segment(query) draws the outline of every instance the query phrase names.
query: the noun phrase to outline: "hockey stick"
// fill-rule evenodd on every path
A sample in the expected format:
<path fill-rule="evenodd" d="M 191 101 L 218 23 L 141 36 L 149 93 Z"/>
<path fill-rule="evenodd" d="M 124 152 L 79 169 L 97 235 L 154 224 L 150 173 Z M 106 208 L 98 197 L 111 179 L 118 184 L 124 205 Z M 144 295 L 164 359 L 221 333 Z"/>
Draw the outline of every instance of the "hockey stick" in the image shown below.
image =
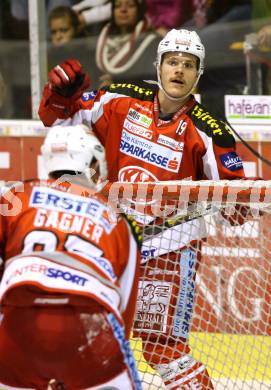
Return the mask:
<path fill-rule="evenodd" d="M 122 191 L 126 183 L 114 183 L 110 189 L 113 189 L 112 194 L 109 190 L 109 199 L 115 204 L 120 199 L 119 205 L 121 211 L 134 217 L 137 222 L 143 227 L 143 234 L 150 236 L 156 235 L 175 226 L 186 223 L 198 218 L 213 214 L 225 209 L 225 215 L 230 217 L 238 211 L 235 207 L 237 203 L 241 206 L 246 206 L 250 212 L 241 216 L 245 218 L 250 216 L 257 217 L 266 211 L 269 212 L 271 205 L 270 201 L 271 197 L 271 181 L 265 182 L 261 180 L 239 180 L 235 181 L 223 180 L 217 182 L 213 180 L 196 181 L 184 180 L 174 182 L 146 183 L 140 183 L 144 186 L 142 196 L 145 194 L 145 198 L 140 198 L 139 205 L 137 209 L 136 188 L 136 183 L 130 183 L 128 189 L 129 196 Z M 187 199 L 192 199 L 182 203 L 187 206 L 185 207 L 172 209 L 173 203 L 169 204 L 169 213 L 165 214 L 166 210 L 163 205 L 163 211 L 161 215 L 161 200 L 159 197 L 157 205 L 153 200 L 154 193 L 160 194 L 159 185 L 167 187 L 167 193 L 172 195 L 171 200 Z M 228 192 L 228 188 L 229 183 L 234 188 L 232 200 Z M 204 190 L 199 197 L 199 186 Z M 146 200 L 146 194 L 149 189 L 149 201 Z M 217 191 L 214 191 L 214 187 L 217 183 Z M 121 198 L 118 196 L 121 192 Z M 231 212 L 235 209 L 234 213 Z"/>
<path fill-rule="evenodd" d="M 156 224 L 156 220 L 154 220 L 145 227 L 143 227 L 143 235 L 148 237 L 152 237 L 158 235 L 164 231 L 174 227 L 200 218 L 208 215 L 211 216 L 221 211 L 226 209 L 229 205 L 225 206 L 220 205 L 220 207 L 214 205 L 209 203 L 204 209 L 200 210 L 195 210 L 184 215 L 177 215 L 164 221 L 161 225 Z M 269 213 L 271 212 L 271 204 L 266 204 L 260 207 L 257 203 L 257 207 L 255 204 L 255 209 L 259 216 L 263 216 L 266 212 Z M 252 213 L 243 217 L 246 218 L 249 216 L 253 217 L 253 211 Z M 248 209 L 251 208 L 247 205 Z M 252 207 L 253 210 L 253 204 Z"/>
<path fill-rule="evenodd" d="M 200 210 L 193 210 L 184 215 L 177 215 L 164 221 L 165 222 L 161 225 L 157 225 L 155 220 L 153 221 L 147 226 L 143 228 L 143 235 L 146 236 L 154 236 L 159 234 L 166 230 L 182 224 L 199 218 L 208 215 L 212 215 L 216 213 L 222 209 L 218 207 L 217 207 L 210 203 L 204 209 Z"/>

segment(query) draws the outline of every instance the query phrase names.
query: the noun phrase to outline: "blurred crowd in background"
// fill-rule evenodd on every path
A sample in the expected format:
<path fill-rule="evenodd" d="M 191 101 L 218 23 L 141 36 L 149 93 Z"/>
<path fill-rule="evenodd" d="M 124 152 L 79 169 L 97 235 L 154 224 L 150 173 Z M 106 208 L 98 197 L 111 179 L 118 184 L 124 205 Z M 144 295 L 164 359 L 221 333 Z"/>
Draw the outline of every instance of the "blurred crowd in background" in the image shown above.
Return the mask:
<path fill-rule="evenodd" d="M 143 81 L 156 79 L 154 63 L 158 43 L 168 30 L 175 28 L 185 28 L 198 31 L 206 50 L 206 68 L 196 92 L 200 94 L 202 103 L 211 105 L 217 114 L 224 114 L 224 94 L 271 94 L 271 0 L 82 0 L 46 0 L 47 46 L 48 70 L 69 58 L 77 58 L 91 75 L 93 90 L 114 82 L 132 82 L 142 85 Z M 1 0 L 0 5 L 0 91 L 0 118 L 31 119 L 30 59 L 29 53 L 28 0 Z"/>

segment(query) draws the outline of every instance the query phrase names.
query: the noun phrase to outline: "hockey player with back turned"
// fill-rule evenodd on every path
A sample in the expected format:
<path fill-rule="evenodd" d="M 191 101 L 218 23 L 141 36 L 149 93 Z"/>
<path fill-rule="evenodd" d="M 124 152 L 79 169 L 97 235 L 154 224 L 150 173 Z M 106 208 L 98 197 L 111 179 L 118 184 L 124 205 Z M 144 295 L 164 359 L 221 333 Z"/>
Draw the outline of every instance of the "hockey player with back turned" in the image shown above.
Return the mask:
<path fill-rule="evenodd" d="M 4 194 L 1 199 L 0 228 L 0 254 L 4 263 L 4 271 L 0 286 L 1 317 L 0 330 L 0 389 L 70 390 L 89 389 L 94 390 L 109 389 L 142 390 L 141 385 L 128 341 L 132 324 L 138 287 L 140 256 L 137 246 L 140 230 L 134 221 L 116 213 L 100 193 L 95 192 L 87 174 L 93 155 L 99 162 L 102 149 L 98 148 L 96 138 L 88 134 L 84 125 L 57 127 L 50 129 L 42 148 L 46 168 L 50 175 L 50 180 L 30 180 Z"/>
<path fill-rule="evenodd" d="M 204 69 L 205 50 L 197 33 L 193 31 L 172 29 L 161 41 L 158 47 L 156 63 L 157 73 L 157 88 L 142 88 L 132 84 L 115 84 L 95 92 L 86 92 L 90 80 L 76 60 L 69 60 L 51 70 L 39 111 L 40 117 L 45 125 L 87 123 L 104 147 L 108 170 L 108 181 L 169 181 L 189 178 L 193 180 L 210 179 L 239 179 L 245 176 L 241 159 L 236 152 L 234 138 L 222 120 L 216 118 L 200 104 L 195 99 L 192 94 Z M 140 293 L 134 327 L 134 332 L 142 338 L 144 355 L 149 364 L 161 375 L 167 389 L 190 389 L 194 387 L 204 390 L 214 389 L 205 365 L 191 356 L 188 339 L 192 317 L 195 285 L 195 274 L 200 261 L 201 239 L 205 233 L 200 219 L 174 227 L 149 240 L 143 242 L 140 290 L 149 300 L 145 306 Z M 163 307 L 163 321 L 147 323 L 148 308 L 154 305 Z M 144 294 L 148 291 L 157 291 L 157 294 Z M 158 290 L 162 284 L 163 291 Z"/>

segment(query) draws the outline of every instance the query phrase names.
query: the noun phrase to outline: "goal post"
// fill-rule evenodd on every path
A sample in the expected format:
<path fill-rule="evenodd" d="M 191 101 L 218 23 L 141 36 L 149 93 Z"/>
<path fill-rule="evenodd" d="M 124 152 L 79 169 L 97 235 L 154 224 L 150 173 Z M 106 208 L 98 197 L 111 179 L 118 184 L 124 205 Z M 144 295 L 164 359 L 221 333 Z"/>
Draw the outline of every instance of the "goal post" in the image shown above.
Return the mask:
<path fill-rule="evenodd" d="M 178 321 L 181 327 L 175 334 L 183 336 L 185 332 L 189 333 L 190 354 L 197 360 L 201 361 L 207 368 L 215 389 L 252 389 L 271 389 L 271 217 L 271 181 L 255 180 L 213 181 L 188 181 L 149 183 L 115 183 L 108 187 L 108 197 L 119 210 L 133 215 L 143 227 L 143 237 L 141 281 L 139 289 L 137 308 L 134 323 L 134 335 L 130 341 L 136 358 L 144 389 L 159 390 L 165 388 L 158 373 L 146 362 L 142 352 L 141 332 L 145 333 L 145 343 L 158 343 L 152 333 L 173 333 Z M 176 280 L 168 278 L 169 273 L 177 269 L 173 263 L 179 262 L 180 277 L 177 282 L 181 287 L 187 274 L 182 269 L 186 263 L 179 255 L 183 249 L 193 249 L 195 244 L 190 243 L 198 237 L 201 247 L 201 254 L 194 282 L 195 293 L 189 328 L 181 311 L 167 305 L 170 301 L 168 294 L 172 293 Z M 181 302 L 184 307 L 192 303 L 186 296 L 186 301 Z M 175 305 L 180 305 L 181 295 L 176 298 Z M 176 258 L 168 254 L 174 251 Z M 161 268 L 161 258 L 164 264 Z"/>

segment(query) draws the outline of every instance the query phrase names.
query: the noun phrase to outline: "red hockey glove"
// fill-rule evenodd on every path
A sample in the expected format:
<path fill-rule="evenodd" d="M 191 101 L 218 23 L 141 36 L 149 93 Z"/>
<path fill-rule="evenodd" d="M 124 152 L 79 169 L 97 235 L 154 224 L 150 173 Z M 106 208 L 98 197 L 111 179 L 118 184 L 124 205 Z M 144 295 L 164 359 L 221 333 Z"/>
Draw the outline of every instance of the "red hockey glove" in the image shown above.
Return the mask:
<path fill-rule="evenodd" d="M 90 78 L 88 74 L 83 72 L 82 66 L 79 61 L 73 59 L 69 59 L 61 64 L 54 67 L 48 74 L 49 84 L 50 89 L 55 92 L 59 95 L 66 98 L 72 98 L 73 101 L 80 97 L 85 90 L 90 86 Z"/>

